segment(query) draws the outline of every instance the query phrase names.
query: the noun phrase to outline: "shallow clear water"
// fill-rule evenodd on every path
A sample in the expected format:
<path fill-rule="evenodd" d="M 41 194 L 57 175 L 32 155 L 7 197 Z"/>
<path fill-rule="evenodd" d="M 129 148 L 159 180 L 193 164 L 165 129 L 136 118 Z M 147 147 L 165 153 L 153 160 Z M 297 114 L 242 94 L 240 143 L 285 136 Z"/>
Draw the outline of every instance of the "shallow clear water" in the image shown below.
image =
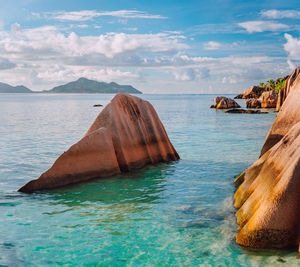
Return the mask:
<path fill-rule="evenodd" d="M 93 104 L 106 104 L 114 95 L 16 95 L 2 94 L 0 98 L 0 265 L 44 265 L 78 264 L 121 266 L 159 265 L 250 266 L 281 265 L 279 258 L 289 266 L 300 264 L 295 252 L 281 251 L 257 251 L 244 249 L 235 244 L 236 225 L 232 203 L 234 188 L 233 181 L 234 177 L 254 162 L 258 156 L 265 137 L 274 119 L 277 114 L 227 114 L 209 108 L 214 96 L 210 95 L 141 95 L 153 104 L 165 126 L 171 140 L 181 157 L 181 161 L 151 166 L 130 173 L 92 181 L 48 192 L 38 193 L 30 195 L 18 193 L 17 189 L 30 180 L 36 178 L 51 165 L 56 158 L 72 144 L 79 140 L 102 108 L 94 108 Z"/>

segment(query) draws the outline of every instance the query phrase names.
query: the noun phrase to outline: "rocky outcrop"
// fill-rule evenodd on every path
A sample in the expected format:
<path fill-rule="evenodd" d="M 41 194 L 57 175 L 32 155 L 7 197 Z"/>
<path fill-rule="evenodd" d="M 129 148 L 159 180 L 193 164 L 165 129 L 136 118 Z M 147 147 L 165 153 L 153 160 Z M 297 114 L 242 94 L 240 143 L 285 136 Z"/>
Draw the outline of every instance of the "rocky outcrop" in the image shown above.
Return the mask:
<path fill-rule="evenodd" d="M 259 248 L 285 248 L 298 246 L 300 241 L 300 165 L 300 121 L 275 145 L 270 149 L 258 160 L 249 168 L 236 179 L 236 183 L 239 187 L 234 195 L 235 201 L 235 206 L 238 210 L 236 215 L 239 226 L 239 232 L 236 238 L 237 243 L 244 246 Z"/>
<path fill-rule="evenodd" d="M 254 98 L 256 99 L 260 97 L 265 90 L 265 88 L 263 87 L 255 86 L 251 86 L 250 88 L 246 90 L 243 94 L 243 99 L 247 99 Z"/>
<path fill-rule="evenodd" d="M 243 99 L 243 94 L 238 94 L 238 95 L 233 98 L 235 99 Z"/>
<path fill-rule="evenodd" d="M 253 98 L 249 99 L 246 101 L 246 107 L 249 108 L 254 108 L 258 109 L 256 108 L 261 108 L 261 101 L 257 99 Z"/>
<path fill-rule="evenodd" d="M 299 78 L 300 71 L 300 67 L 297 67 L 292 73 L 286 81 L 284 88 L 280 90 L 277 103 L 276 109 L 279 111 L 288 94 L 292 91 L 300 86 L 300 76 Z"/>
<path fill-rule="evenodd" d="M 214 99 L 214 100 L 216 104 L 211 106 L 210 107 L 210 108 L 223 109 L 236 108 L 240 108 L 240 105 L 233 100 L 233 99 L 221 96 L 219 96 Z"/>
<path fill-rule="evenodd" d="M 117 94 L 98 116 L 85 135 L 79 142 L 72 146 L 55 161 L 52 167 L 37 179 L 30 181 L 18 191 L 30 193 L 34 191 L 59 187 L 87 180 L 98 177 L 108 176 L 122 172 L 126 172 L 150 164 L 180 159 L 170 141 L 165 130 L 163 125 L 153 107 L 150 103 L 139 98 L 125 94 Z"/>
<path fill-rule="evenodd" d="M 237 109 L 228 109 L 230 110 L 226 110 L 225 113 L 239 113 L 254 114 L 265 114 L 269 112 L 263 112 L 259 110 L 253 110 Z"/>
<path fill-rule="evenodd" d="M 260 248 L 280 248 L 295 247 L 299 245 L 300 239 L 300 160 L 300 111 L 299 107 L 300 95 L 300 83 L 299 86 L 290 91 L 281 108 L 273 124 L 262 149 L 261 156 L 253 165 L 236 178 L 235 182 L 238 188 L 234 196 L 235 200 L 235 206 L 238 210 L 236 214 L 239 227 L 239 232 L 236 238 L 237 243 L 246 246 Z"/>
<path fill-rule="evenodd" d="M 300 95 L 300 76 L 298 72 L 298 76 L 295 78 L 293 83 L 291 83 L 290 77 L 286 83 L 292 84 L 292 88 L 288 87 L 286 91 L 288 96 L 285 100 L 280 109 L 280 111 L 277 116 L 266 138 L 266 140 L 261 151 L 261 155 L 262 155 L 283 138 L 283 137 L 294 125 L 300 121 L 300 111 L 299 107 Z M 298 68 L 292 73 L 297 73 Z"/>
<path fill-rule="evenodd" d="M 261 108 L 276 108 L 278 96 L 278 95 L 279 94 L 272 90 L 273 91 L 264 92 L 259 99 L 261 102 Z"/>

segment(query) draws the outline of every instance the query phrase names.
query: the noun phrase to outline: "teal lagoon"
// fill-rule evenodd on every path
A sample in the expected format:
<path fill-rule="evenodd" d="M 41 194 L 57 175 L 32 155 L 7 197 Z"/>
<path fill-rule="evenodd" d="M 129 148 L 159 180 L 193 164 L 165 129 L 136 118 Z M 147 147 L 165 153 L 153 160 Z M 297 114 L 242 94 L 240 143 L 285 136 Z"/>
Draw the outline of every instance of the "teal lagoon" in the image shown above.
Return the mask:
<path fill-rule="evenodd" d="M 180 161 L 153 165 L 130 173 L 92 180 L 88 182 L 46 192 L 35 193 L 28 195 L 16 191 L 29 180 L 34 179 L 51 166 L 55 159 L 81 138 L 102 108 L 92 106 L 96 104 L 106 105 L 114 95 L 69 95 L 1 94 L 0 100 L 0 266 L 27 266 L 78 265 L 101 266 L 270 266 L 282 265 L 284 261 L 287 267 L 300 265 L 296 252 L 269 250 L 251 250 L 238 246 L 234 240 L 237 230 L 233 205 L 234 177 L 253 163 L 258 157 L 261 146 L 276 114 L 228 114 L 208 108 L 213 102 L 214 95 L 139 95 L 151 102 L 157 111 L 168 133 L 171 140 L 181 157 Z"/>

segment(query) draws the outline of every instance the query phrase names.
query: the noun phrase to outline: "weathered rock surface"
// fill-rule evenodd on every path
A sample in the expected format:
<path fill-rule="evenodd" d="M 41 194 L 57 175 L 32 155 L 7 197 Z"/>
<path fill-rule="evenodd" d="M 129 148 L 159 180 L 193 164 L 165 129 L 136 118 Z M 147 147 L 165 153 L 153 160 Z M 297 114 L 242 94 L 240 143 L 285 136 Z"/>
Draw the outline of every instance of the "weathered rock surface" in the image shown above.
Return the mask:
<path fill-rule="evenodd" d="M 238 94 L 238 95 L 233 98 L 235 99 L 243 99 L 243 94 Z"/>
<path fill-rule="evenodd" d="M 249 98 L 251 99 L 247 99 L 246 103 L 246 107 L 249 108 L 261 108 L 261 101 L 257 99 L 253 98 Z"/>
<path fill-rule="evenodd" d="M 235 206 L 238 210 L 236 214 L 239 227 L 239 232 L 236 238 L 236 242 L 244 246 L 263 248 L 283 248 L 299 246 L 300 238 L 300 145 L 300 111 L 299 107 L 300 95 L 300 85 L 290 90 L 273 124 L 262 149 L 261 156 L 253 165 L 236 178 L 235 182 L 238 188 L 234 196 L 235 200 Z M 294 83 L 299 78 L 299 74 Z"/>
<path fill-rule="evenodd" d="M 267 151 L 274 145 L 283 138 L 283 137 L 294 125 L 300 121 L 300 110 L 299 106 L 300 98 L 300 71 L 292 84 L 292 88 L 289 87 L 287 88 L 288 96 L 283 103 L 277 116 L 266 138 L 266 140 L 261 151 L 261 156 Z M 290 77 L 287 82 L 291 84 Z M 292 73 L 296 73 L 298 68 Z"/>
<path fill-rule="evenodd" d="M 288 78 L 284 87 L 279 93 L 276 109 L 279 111 L 284 102 L 287 97 L 289 93 L 300 86 L 300 76 L 299 78 L 300 71 L 300 67 L 297 67 Z"/>
<path fill-rule="evenodd" d="M 216 105 L 212 105 L 211 108 L 215 107 L 217 109 L 224 109 L 235 108 L 239 108 L 240 106 L 237 102 L 230 98 L 225 97 L 221 96 L 219 96 L 214 99 Z"/>
<path fill-rule="evenodd" d="M 276 108 L 278 97 L 278 93 L 272 90 L 273 91 L 264 92 L 259 99 L 261 102 L 261 108 Z"/>
<path fill-rule="evenodd" d="M 235 206 L 238 210 L 236 214 L 240 230 L 236 238 L 237 243 L 244 246 L 260 248 L 280 248 L 295 247 L 299 245 L 300 239 L 300 151 L 300 121 L 275 145 L 269 150 L 249 168 L 236 179 L 236 183 L 239 187 L 234 195 L 235 201 Z"/>
<path fill-rule="evenodd" d="M 265 88 L 263 87 L 255 86 L 251 86 L 250 88 L 246 90 L 243 94 L 243 97 L 241 98 L 246 99 L 254 98 L 256 99 L 260 97 L 265 90 Z"/>
<path fill-rule="evenodd" d="M 124 172 L 150 164 L 180 159 L 170 141 L 165 130 L 163 125 L 153 107 L 150 103 L 139 98 L 125 94 L 117 94 L 98 116 L 85 135 L 79 142 L 72 146 L 55 161 L 52 167 L 37 179 L 30 181 L 18 191 L 30 193 L 37 190 L 49 189 L 79 182 L 98 177 L 108 176 L 122 172 Z"/>

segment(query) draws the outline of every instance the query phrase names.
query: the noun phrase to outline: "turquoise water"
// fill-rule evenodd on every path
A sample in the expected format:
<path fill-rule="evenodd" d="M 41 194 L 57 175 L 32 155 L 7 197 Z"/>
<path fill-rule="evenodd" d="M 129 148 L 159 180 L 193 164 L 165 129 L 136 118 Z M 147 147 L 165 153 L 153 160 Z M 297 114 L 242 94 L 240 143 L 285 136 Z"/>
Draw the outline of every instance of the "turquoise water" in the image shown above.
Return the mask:
<path fill-rule="evenodd" d="M 210 95 L 141 95 L 153 104 L 165 126 L 171 140 L 181 157 L 181 161 L 151 166 L 130 173 L 92 181 L 52 191 L 29 195 L 17 192 L 17 189 L 30 180 L 36 178 L 52 164 L 54 160 L 72 144 L 79 140 L 102 108 L 94 108 L 93 104 L 106 104 L 113 95 L 13 95 L 5 94 L 0 97 L 0 265 L 16 266 L 33 265 L 43 266 L 52 265 L 143 266 L 199 266 L 249 266 L 282 265 L 284 260 L 287 267 L 300 264 L 295 252 L 281 251 L 257 251 L 244 249 L 235 244 L 236 225 L 232 200 L 234 190 L 233 181 L 234 177 L 254 162 L 258 156 L 265 137 L 274 119 L 277 114 L 227 114 L 209 108 L 214 96 Z"/>

